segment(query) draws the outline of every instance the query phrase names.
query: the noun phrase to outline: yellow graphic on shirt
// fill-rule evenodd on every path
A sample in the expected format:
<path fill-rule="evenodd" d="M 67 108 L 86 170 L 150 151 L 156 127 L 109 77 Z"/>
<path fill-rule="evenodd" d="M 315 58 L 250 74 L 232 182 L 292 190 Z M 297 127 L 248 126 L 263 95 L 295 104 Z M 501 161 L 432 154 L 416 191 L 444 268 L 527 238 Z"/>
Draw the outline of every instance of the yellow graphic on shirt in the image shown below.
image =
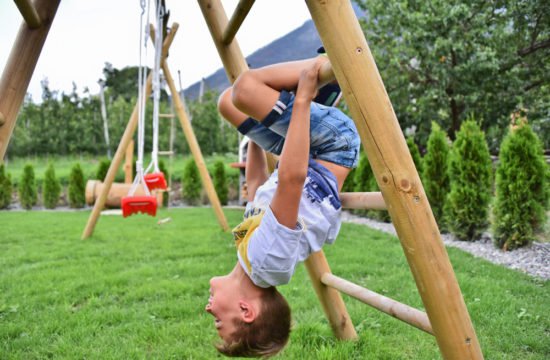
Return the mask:
<path fill-rule="evenodd" d="M 248 256 L 248 245 L 251 237 L 253 233 L 257 228 L 260 224 L 264 214 L 264 210 L 258 214 L 248 217 L 238 225 L 232 230 L 238 253 L 244 262 L 247 267 L 249 274 L 251 271 L 251 265 Z"/>

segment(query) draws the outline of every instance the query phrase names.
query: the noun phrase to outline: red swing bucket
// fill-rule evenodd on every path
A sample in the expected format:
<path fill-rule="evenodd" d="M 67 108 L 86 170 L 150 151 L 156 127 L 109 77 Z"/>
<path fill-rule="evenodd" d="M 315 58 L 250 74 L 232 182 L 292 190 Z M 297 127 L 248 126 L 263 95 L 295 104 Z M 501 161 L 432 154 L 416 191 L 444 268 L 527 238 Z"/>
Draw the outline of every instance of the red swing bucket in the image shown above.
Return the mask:
<path fill-rule="evenodd" d="M 150 191 L 154 190 L 155 189 L 159 189 L 166 190 L 167 188 L 167 184 L 163 173 L 162 172 L 158 172 L 156 173 L 152 173 L 144 175 L 144 179 L 145 183 Z"/>
<path fill-rule="evenodd" d="M 121 205 L 123 217 L 127 217 L 139 213 L 147 214 L 151 216 L 156 216 L 157 205 L 157 201 L 156 197 L 152 196 L 129 196 L 121 198 Z"/>

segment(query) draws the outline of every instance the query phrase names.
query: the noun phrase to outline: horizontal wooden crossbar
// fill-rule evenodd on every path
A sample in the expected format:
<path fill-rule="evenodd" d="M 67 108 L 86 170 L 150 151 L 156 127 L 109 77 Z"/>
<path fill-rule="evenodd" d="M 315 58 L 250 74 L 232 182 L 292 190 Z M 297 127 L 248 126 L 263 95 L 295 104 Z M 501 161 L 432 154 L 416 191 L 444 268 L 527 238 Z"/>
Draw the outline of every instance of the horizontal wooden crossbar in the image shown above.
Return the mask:
<path fill-rule="evenodd" d="M 29 28 L 34 29 L 39 28 L 42 23 L 37 11 L 31 1 L 27 0 L 14 0 L 16 5 L 18 8 Z"/>
<path fill-rule="evenodd" d="M 350 209 L 361 209 L 382 210 L 386 210 L 387 208 L 383 197 L 381 192 L 345 192 L 340 194 L 340 198 L 343 208 Z"/>
<path fill-rule="evenodd" d="M 321 282 L 327 286 L 331 287 L 357 299 L 368 305 L 373 307 L 406 323 L 430 334 L 434 335 L 430 322 L 426 313 L 367 289 L 330 273 L 324 273 L 321 278 Z"/>
<path fill-rule="evenodd" d="M 240 0 L 231 18 L 224 31 L 222 38 L 222 43 L 226 45 L 230 44 L 233 40 L 236 34 L 249 12 L 255 1 L 256 0 Z"/>

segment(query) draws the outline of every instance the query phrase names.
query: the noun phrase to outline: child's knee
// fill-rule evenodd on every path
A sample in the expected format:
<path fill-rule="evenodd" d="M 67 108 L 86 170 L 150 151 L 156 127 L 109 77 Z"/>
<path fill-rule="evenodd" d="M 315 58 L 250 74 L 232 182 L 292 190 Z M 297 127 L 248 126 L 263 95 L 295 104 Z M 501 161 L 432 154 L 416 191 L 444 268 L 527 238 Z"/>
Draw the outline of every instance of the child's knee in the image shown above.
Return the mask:
<path fill-rule="evenodd" d="M 219 95 L 217 104 L 218 110 L 222 116 L 227 120 L 230 112 L 230 108 L 233 106 L 232 103 L 231 96 L 232 98 L 232 87 L 230 87 L 226 89 Z"/>
<path fill-rule="evenodd" d="M 252 70 L 247 70 L 240 75 L 235 82 L 233 86 L 232 97 L 232 101 L 234 105 L 238 108 L 240 108 L 244 105 L 250 102 L 254 94 L 255 89 L 257 84 L 257 80 Z"/>

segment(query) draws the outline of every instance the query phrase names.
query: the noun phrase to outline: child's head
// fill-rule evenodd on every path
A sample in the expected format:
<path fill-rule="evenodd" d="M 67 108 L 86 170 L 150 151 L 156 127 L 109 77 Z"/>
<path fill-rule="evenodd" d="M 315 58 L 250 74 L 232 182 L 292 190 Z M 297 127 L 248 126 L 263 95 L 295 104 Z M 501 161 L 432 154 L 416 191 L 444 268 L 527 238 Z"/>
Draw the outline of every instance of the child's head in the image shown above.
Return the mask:
<path fill-rule="evenodd" d="M 214 316 L 216 329 L 223 342 L 215 346 L 217 350 L 226 356 L 243 356 L 250 357 L 271 356 L 283 349 L 287 342 L 289 337 L 291 321 L 290 307 L 284 297 L 279 293 L 275 287 L 265 288 L 254 287 L 252 292 L 247 286 L 248 277 L 243 281 L 236 281 L 230 275 L 212 278 L 209 302 L 206 306 L 206 311 Z"/>

